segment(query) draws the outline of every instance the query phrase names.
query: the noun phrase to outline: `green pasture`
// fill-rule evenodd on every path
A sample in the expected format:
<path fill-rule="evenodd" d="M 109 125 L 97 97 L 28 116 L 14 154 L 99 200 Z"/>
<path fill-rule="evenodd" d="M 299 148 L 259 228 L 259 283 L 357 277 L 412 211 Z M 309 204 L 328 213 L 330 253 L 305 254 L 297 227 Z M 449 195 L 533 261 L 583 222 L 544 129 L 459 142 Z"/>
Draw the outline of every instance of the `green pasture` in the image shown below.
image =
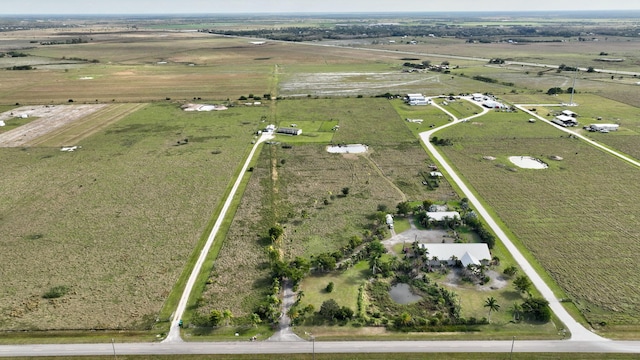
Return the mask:
<path fill-rule="evenodd" d="M 284 143 L 291 144 L 315 142 L 325 144 L 331 143 L 335 131 L 334 127 L 339 124 L 337 120 L 321 121 L 317 121 L 313 120 L 309 121 L 297 121 L 291 118 L 290 123 L 282 122 L 282 120 L 279 127 L 289 127 L 292 125 L 302 130 L 302 135 L 294 135 L 276 134 L 276 140 Z"/>
<path fill-rule="evenodd" d="M 464 100 L 450 100 L 447 98 L 438 98 L 433 100 L 446 110 L 451 113 L 459 119 L 463 119 L 474 115 L 480 113 L 483 109 L 479 103 L 471 102 Z"/>
<path fill-rule="evenodd" d="M 1 127 L 0 128 L 0 134 L 14 129 L 26 124 L 37 119 L 36 117 L 31 117 L 27 118 L 12 118 L 8 120 L 5 120 L 5 126 Z"/>
<path fill-rule="evenodd" d="M 174 104 L 147 106 L 113 125 L 81 141 L 82 150 L 64 154 L 56 148 L 1 149 L 0 156 L 7 172 L 13 175 L 1 179 L 0 211 L 3 215 L 0 227 L 5 236 L 0 257 L 5 264 L 6 281 L 2 299 L 6 311 L 1 314 L 0 323 L 4 329 L 90 329 L 98 327 L 108 329 L 146 329 L 152 324 L 199 239 L 211 213 L 220 199 L 255 130 L 261 116 L 260 108 L 233 109 L 222 113 L 185 113 Z M 68 286 L 72 291 L 57 300 L 48 301 L 41 298 L 44 291 L 59 285 Z M 34 267 L 29 259 L 38 258 L 38 266 Z M 189 139 L 188 144 L 178 145 L 185 139 Z"/>
<path fill-rule="evenodd" d="M 411 106 L 400 100 L 390 101 L 395 110 L 406 123 L 406 125 L 412 133 L 417 134 L 445 124 L 451 120 L 449 116 L 433 106 Z M 422 124 L 406 121 L 408 119 L 420 119 L 424 120 Z"/>

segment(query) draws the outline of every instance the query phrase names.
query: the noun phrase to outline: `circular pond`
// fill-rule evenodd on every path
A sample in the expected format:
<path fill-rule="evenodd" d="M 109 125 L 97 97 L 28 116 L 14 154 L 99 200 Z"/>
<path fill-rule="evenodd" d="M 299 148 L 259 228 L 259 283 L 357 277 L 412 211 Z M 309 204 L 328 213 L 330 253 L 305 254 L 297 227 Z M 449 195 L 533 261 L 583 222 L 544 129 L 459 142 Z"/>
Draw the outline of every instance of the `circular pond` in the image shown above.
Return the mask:
<path fill-rule="evenodd" d="M 548 168 L 548 164 L 539 159 L 528 156 L 512 156 L 508 158 L 511 162 L 521 168 L 532 169 L 544 169 Z"/>

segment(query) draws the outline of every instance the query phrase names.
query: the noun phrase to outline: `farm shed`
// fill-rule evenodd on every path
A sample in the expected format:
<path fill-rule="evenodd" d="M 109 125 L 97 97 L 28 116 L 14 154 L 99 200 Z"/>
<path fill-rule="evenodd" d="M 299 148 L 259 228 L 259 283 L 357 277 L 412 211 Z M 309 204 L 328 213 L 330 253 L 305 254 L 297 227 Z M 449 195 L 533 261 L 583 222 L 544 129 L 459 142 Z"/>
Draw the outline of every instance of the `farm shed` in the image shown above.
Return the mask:
<path fill-rule="evenodd" d="M 454 211 L 444 211 L 440 212 L 426 212 L 426 215 L 429 217 L 430 221 L 442 221 L 446 218 L 453 219 L 460 219 L 460 215 L 458 212 Z"/>
<path fill-rule="evenodd" d="M 578 114 L 572 111 L 568 110 L 564 110 L 560 113 L 563 115 L 568 116 L 575 118 L 579 117 L 578 116 Z"/>
<path fill-rule="evenodd" d="M 617 131 L 620 125 L 616 124 L 593 124 L 589 125 L 588 130 L 593 132 L 606 130 L 607 131 Z"/>
<path fill-rule="evenodd" d="M 578 125 L 578 123 L 574 117 L 566 115 L 558 115 L 551 121 L 554 123 L 561 126 L 565 127 L 574 126 Z"/>
<path fill-rule="evenodd" d="M 487 243 L 430 243 L 426 244 L 422 243 L 420 247 L 428 250 L 428 255 L 430 258 L 437 257 L 437 261 L 429 260 L 430 265 L 438 265 L 442 262 L 446 262 L 449 265 L 455 265 L 455 261 L 451 259 L 454 257 L 461 261 L 463 266 L 488 264 L 491 259 L 491 255 Z"/>
<path fill-rule="evenodd" d="M 494 100 L 485 100 L 482 105 L 487 108 L 494 109 L 502 109 L 506 107 L 505 105 L 501 103 Z"/>
<path fill-rule="evenodd" d="M 298 128 L 283 127 L 279 127 L 277 130 L 277 133 L 281 134 L 294 135 L 300 135 L 302 132 L 302 130 Z"/>

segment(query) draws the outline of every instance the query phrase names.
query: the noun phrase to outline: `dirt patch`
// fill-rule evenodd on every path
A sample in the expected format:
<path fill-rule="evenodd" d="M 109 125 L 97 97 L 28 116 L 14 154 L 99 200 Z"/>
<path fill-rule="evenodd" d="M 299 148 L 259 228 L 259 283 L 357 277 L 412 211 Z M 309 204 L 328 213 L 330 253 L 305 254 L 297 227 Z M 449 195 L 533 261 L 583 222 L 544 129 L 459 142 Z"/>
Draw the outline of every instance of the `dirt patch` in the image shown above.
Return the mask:
<path fill-rule="evenodd" d="M 398 234 L 389 239 L 382 241 L 382 243 L 389 252 L 393 252 L 393 246 L 397 244 L 405 244 L 405 246 L 410 247 L 413 242 L 417 241 L 420 243 L 454 243 L 454 238 L 449 235 L 446 230 L 422 230 L 413 228 Z"/>
<path fill-rule="evenodd" d="M 0 134 L 0 147 L 15 147 L 26 146 L 36 139 L 50 132 L 68 125 L 101 109 L 108 105 L 105 104 L 99 104 L 95 105 L 60 105 L 28 106 L 22 107 L 0 114 L 0 120 L 24 116 L 37 118 L 37 119 L 10 131 Z"/>
<path fill-rule="evenodd" d="M 492 156 L 483 156 L 484 161 L 485 160 L 487 160 L 491 161 L 496 160 L 496 158 Z"/>
<path fill-rule="evenodd" d="M 493 270 L 485 270 L 485 275 L 489 276 L 491 280 L 487 283 L 482 285 L 475 285 L 475 289 L 479 291 L 489 291 L 502 289 L 508 285 L 507 279 L 501 274 Z M 462 277 L 462 269 L 457 268 L 453 268 L 448 272 L 444 282 L 445 285 L 452 287 L 458 287 L 463 284 Z"/>
<path fill-rule="evenodd" d="M 351 160 L 356 160 L 358 159 L 358 155 L 354 154 L 346 153 L 341 155 L 343 156 L 343 158 Z"/>

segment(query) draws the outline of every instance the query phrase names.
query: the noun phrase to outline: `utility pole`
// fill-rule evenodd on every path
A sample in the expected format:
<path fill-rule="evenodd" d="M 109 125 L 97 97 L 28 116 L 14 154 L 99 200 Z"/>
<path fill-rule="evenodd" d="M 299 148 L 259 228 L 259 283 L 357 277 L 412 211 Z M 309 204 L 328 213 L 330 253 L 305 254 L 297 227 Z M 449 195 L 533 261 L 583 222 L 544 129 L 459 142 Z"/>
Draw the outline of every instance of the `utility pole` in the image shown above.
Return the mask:
<path fill-rule="evenodd" d="M 579 71 L 577 65 L 575 68 L 575 72 L 573 80 L 573 84 L 572 84 L 570 100 L 569 104 L 570 106 L 574 106 L 573 97 L 575 91 L 575 87 L 576 79 L 578 71 Z"/>
<path fill-rule="evenodd" d="M 513 351 L 515 339 L 515 335 L 514 337 L 513 335 L 511 348 L 510 355 L 510 360 L 512 360 Z"/>

